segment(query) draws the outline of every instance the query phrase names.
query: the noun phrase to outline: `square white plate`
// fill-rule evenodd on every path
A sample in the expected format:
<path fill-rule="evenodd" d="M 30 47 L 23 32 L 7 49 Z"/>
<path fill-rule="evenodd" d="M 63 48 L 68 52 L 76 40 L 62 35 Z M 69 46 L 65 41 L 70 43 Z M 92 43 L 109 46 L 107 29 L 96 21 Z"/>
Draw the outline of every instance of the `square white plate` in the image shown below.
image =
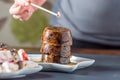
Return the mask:
<path fill-rule="evenodd" d="M 37 62 L 38 62 L 39 65 L 43 66 L 43 71 L 57 71 L 68 72 L 72 72 L 78 69 L 84 68 L 92 65 L 95 61 L 94 59 L 83 58 L 83 57 L 72 56 L 70 59 L 71 64 L 66 65 L 62 64 L 52 63 L 42 63 L 41 60 L 41 54 L 28 54 L 28 55 L 30 59 L 31 60 Z"/>
<path fill-rule="evenodd" d="M 35 73 L 41 71 L 43 67 L 41 66 L 36 66 L 38 67 L 30 68 L 21 69 L 19 70 L 14 72 L 4 73 L 0 73 L 0 79 L 7 79 L 14 78 L 25 77 L 26 75 Z"/>

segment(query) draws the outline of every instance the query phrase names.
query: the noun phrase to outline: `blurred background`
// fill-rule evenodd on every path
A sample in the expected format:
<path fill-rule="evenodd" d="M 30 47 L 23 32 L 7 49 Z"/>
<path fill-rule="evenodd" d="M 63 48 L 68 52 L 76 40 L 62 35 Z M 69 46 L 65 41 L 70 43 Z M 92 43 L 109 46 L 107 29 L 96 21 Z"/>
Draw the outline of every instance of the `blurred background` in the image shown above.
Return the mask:
<path fill-rule="evenodd" d="M 6 43 L 7 44 L 11 47 L 20 48 L 24 48 L 30 50 L 35 49 L 33 50 L 37 49 L 38 50 L 40 46 L 40 38 L 44 28 L 49 25 L 49 21 L 51 16 L 48 14 L 42 11 L 38 10 L 34 13 L 30 19 L 31 20 L 25 21 L 27 22 L 22 22 L 18 20 L 13 19 L 9 13 L 9 9 L 13 3 L 15 1 L 11 0 L 0 0 L 0 42 Z M 49 0 L 42 6 L 50 10 L 52 9 L 53 0 Z"/>

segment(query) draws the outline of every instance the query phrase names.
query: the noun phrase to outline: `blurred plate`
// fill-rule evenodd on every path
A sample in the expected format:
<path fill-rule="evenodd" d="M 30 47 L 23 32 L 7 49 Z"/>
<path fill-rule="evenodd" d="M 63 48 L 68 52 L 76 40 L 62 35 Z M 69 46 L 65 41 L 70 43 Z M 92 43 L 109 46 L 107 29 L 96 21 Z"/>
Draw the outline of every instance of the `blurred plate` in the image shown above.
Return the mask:
<path fill-rule="evenodd" d="M 25 77 L 26 75 L 35 73 L 41 71 L 43 67 L 41 66 L 36 66 L 38 67 L 30 68 L 21 69 L 19 70 L 14 72 L 4 73 L 0 73 L 0 79 L 5 79 L 16 78 Z"/>
<path fill-rule="evenodd" d="M 30 54 L 28 55 L 31 60 L 37 62 L 38 64 L 43 66 L 43 69 L 41 70 L 46 71 L 57 71 L 68 72 L 72 72 L 78 69 L 84 68 L 92 65 L 95 61 L 94 59 L 85 58 L 81 57 L 73 56 L 70 58 L 71 63 L 66 65 L 62 64 L 52 63 L 42 63 L 41 60 L 41 54 Z"/>

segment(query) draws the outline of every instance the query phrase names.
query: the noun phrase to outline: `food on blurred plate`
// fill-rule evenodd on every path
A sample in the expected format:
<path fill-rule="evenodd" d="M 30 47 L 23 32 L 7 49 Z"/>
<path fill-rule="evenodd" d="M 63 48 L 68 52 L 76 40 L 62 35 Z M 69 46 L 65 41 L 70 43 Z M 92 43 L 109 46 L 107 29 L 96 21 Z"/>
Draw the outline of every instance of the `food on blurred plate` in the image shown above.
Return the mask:
<path fill-rule="evenodd" d="M 38 66 L 38 64 L 32 61 L 20 61 L 18 62 L 19 66 L 20 69 L 25 68 L 33 68 Z"/>
<path fill-rule="evenodd" d="M 16 71 L 20 69 L 27 68 L 32 68 L 37 66 L 37 63 L 35 63 L 31 61 L 29 61 L 29 57 L 28 57 L 26 52 L 22 49 L 16 50 L 17 49 L 12 49 L 8 48 L 6 44 L 2 43 L 0 45 L 0 73 L 7 72 L 12 72 Z"/>
<path fill-rule="evenodd" d="M 57 63 L 66 64 L 70 63 L 71 49 L 72 41 L 71 30 L 63 27 L 49 26 L 51 27 L 46 27 L 43 32 L 42 39 L 41 37 L 42 42 L 41 49 L 40 47 L 40 51 L 42 54 L 42 60 L 41 60 L 42 62 L 53 63 Z"/>
<path fill-rule="evenodd" d="M 15 62 L 10 62 L 6 61 L 0 64 L 0 73 L 3 72 L 13 72 L 19 70 L 19 65 Z"/>

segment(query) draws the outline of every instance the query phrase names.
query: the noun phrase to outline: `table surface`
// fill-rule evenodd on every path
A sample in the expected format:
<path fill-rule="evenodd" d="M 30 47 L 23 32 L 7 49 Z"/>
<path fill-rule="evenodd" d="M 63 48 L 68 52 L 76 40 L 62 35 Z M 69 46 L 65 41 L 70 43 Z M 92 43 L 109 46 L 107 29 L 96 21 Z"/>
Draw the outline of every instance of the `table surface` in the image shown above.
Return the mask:
<path fill-rule="evenodd" d="M 10 80 L 62 80 L 60 79 L 65 80 L 120 80 L 120 56 L 116 55 L 117 56 L 113 55 L 103 55 L 87 54 L 79 54 L 81 53 L 77 54 L 75 53 L 74 55 L 87 58 L 95 59 L 95 63 L 93 65 L 86 68 L 77 70 L 71 73 L 59 72 L 40 72 L 28 75 L 26 77 L 14 79 L 7 79 Z"/>

